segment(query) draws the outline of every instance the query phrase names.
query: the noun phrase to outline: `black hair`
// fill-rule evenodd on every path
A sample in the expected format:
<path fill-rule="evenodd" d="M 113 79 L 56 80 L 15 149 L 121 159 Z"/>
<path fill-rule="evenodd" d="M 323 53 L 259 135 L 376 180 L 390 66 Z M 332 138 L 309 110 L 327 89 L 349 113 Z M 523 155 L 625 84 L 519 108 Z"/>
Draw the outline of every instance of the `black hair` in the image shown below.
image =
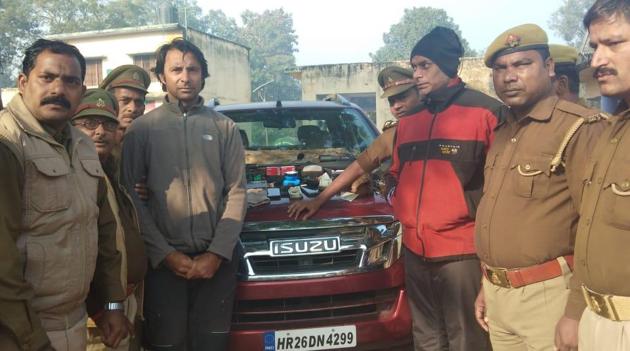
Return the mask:
<path fill-rule="evenodd" d="M 168 51 L 175 49 L 180 51 L 184 54 L 189 53 L 193 54 L 201 66 L 203 82 L 202 83 L 202 89 L 205 84 L 205 80 L 209 75 L 207 62 L 202 52 L 196 45 L 189 41 L 180 37 L 174 39 L 170 42 L 159 47 L 156 51 L 156 65 L 153 71 L 157 78 L 161 83 L 163 91 L 166 91 L 166 87 L 160 78 L 160 74 L 164 74 L 164 67 Z"/>
<path fill-rule="evenodd" d="M 28 76 L 34 67 L 38 56 L 45 51 L 49 51 L 53 53 L 58 54 L 73 56 L 78 60 L 81 70 L 81 81 L 84 81 L 86 72 L 86 62 L 84 57 L 76 47 L 59 40 L 38 39 L 25 50 L 25 55 L 22 64 L 22 73 L 27 76 Z"/>
<path fill-rule="evenodd" d="M 555 64 L 555 74 L 557 79 L 562 76 L 566 76 L 568 80 L 568 87 L 570 92 L 575 94 L 579 94 L 580 80 L 578 70 L 574 64 Z"/>
<path fill-rule="evenodd" d="M 622 14 L 629 23 L 630 21 L 630 0 L 597 0 L 584 16 L 583 23 L 584 26 L 587 30 L 593 22 L 602 19 L 607 19 L 612 17 L 617 14 Z"/>

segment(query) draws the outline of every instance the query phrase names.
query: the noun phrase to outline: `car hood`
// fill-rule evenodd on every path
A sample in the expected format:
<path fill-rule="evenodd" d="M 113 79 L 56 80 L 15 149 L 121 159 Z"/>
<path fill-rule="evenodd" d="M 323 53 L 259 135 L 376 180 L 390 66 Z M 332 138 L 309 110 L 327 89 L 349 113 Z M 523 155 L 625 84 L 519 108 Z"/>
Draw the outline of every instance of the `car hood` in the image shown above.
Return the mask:
<path fill-rule="evenodd" d="M 360 197 L 350 202 L 336 197 L 325 203 L 311 219 L 326 219 L 388 215 L 392 215 L 392 209 L 380 195 L 373 195 Z M 281 221 L 294 221 L 287 214 L 288 205 L 293 201 L 286 198 L 282 198 L 269 204 L 248 209 L 245 221 L 250 222 Z"/>

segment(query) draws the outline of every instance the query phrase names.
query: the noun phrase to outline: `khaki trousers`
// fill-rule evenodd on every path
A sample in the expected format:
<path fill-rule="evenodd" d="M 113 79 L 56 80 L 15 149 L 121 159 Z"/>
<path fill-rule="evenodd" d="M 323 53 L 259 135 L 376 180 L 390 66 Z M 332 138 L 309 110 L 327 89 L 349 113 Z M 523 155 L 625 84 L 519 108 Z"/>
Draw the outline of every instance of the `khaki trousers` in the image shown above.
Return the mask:
<path fill-rule="evenodd" d="M 90 328 L 89 335 L 90 343 L 85 351 L 99 351 L 103 350 L 120 351 L 128 351 L 130 348 L 130 341 L 131 337 L 129 336 L 122 340 L 116 348 L 111 348 L 107 347 L 100 342 L 101 339 L 100 332 L 97 328 Z M 134 323 L 136 315 L 138 310 L 137 299 L 135 294 L 130 294 L 124 302 L 125 314 L 128 320 Z"/>
<path fill-rule="evenodd" d="M 87 314 L 85 317 L 79 320 L 76 324 L 65 330 L 57 331 L 47 331 L 47 334 L 51 342 L 53 348 L 57 351 L 81 351 L 86 349 L 87 343 Z"/>
<path fill-rule="evenodd" d="M 554 351 L 555 326 L 564 313 L 569 291 L 569 280 L 572 274 L 566 262 L 562 261 L 563 276 L 517 288 L 504 288 L 494 285 L 485 278 L 483 280 L 483 288 L 486 305 L 486 310 L 490 332 L 490 339 L 494 351 Z"/>
<path fill-rule="evenodd" d="M 587 307 L 583 313 L 579 325 L 579 351 L 625 351 L 630 350 L 630 321 L 613 321 L 598 315 L 592 311 Z"/>

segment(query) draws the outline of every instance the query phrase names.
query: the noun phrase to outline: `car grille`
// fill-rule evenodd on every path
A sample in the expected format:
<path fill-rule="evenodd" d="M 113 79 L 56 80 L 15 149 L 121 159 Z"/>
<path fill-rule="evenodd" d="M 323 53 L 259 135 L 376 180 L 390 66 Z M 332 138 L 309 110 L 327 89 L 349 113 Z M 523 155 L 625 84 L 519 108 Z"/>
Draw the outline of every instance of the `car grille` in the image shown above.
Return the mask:
<path fill-rule="evenodd" d="M 391 216 L 341 218 L 326 220 L 266 222 L 249 222 L 245 224 L 241 239 L 241 244 L 244 252 L 239 279 L 243 281 L 271 281 L 326 277 L 369 272 L 386 268 L 398 259 L 402 240 L 401 225 Z M 327 239 L 339 240 L 338 252 L 312 252 L 304 251 L 291 255 L 273 254 L 272 242 Z"/>
<path fill-rule="evenodd" d="M 393 288 L 391 289 L 346 294 L 264 300 L 237 300 L 234 308 L 232 324 L 234 329 L 264 328 L 268 322 L 273 328 L 294 327 L 297 322 L 340 322 L 346 319 L 356 320 L 377 318 L 381 312 L 391 310 L 397 301 L 399 289 Z"/>
<path fill-rule="evenodd" d="M 250 262 L 254 271 L 257 274 L 293 274 L 340 270 L 349 268 L 356 267 L 361 260 L 362 250 L 348 250 L 336 253 L 305 256 L 282 257 L 260 256 L 255 256 L 250 258 Z"/>

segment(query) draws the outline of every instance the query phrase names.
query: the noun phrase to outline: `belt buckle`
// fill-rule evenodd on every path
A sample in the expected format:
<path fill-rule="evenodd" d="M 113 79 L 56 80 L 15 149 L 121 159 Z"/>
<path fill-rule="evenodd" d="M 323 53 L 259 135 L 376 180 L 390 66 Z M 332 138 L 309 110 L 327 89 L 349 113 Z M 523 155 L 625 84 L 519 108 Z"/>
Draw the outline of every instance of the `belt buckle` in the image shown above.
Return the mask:
<path fill-rule="evenodd" d="M 495 285 L 505 288 L 511 288 L 510 282 L 507 276 L 507 269 L 503 268 L 491 268 L 487 266 L 485 268 L 487 278 Z"/>
<path fill-rule="evenodd" d="M 583 287 L 584 294 L 588 306 L 590 307 L 592 311 L 601 316 L 611 320 L 618 321 L 619 319 L 615 310 L 608 296 L 595 293 L 584 286 Z"/>

